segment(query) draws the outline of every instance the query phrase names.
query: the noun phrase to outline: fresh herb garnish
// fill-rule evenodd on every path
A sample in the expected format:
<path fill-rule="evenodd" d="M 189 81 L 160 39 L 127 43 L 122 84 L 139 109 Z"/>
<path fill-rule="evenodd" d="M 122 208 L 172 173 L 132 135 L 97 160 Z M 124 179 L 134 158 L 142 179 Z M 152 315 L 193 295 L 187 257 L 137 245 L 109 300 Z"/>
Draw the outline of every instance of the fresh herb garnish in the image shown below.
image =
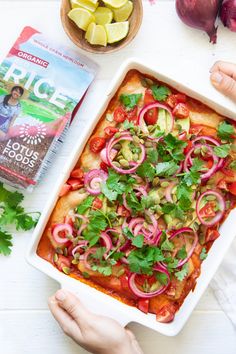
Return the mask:
<path fill-rule="evenodd" d="M 176 257 L 179 259 L 186 259 L 187 255 L 186 247 L 184 245 L 177 253 Z"/>
<path fill-rule="evenodd" d="M 89 246 L 94 246 L 98 241 L 99 240 L 101 231 L 105 230 L 108 224 L 108 219 L 106 215 L 101 212 L 102 211 L 96 210 L 98 211 L 93 211 L 91 212 L 91 216 L 89 220 L 89 223 L 87 227 L 83 232 L 84 238 L 89 241 Z"/>
<path fill-rule="evenodd" d="M 27 231 L 31 229 L 36 226 L 39 217 L 39 213 L 26 213 L 24 208 L 20 204 L 24 198 L 23 194 L 16 191 L 10 191 L 5 188 L 1 182 L 0 185 L 0 207 L 1 211 L 0 218 L 0 254 L 7 255 L 11 254 L 12 241 L 12 236 L 9 232 L 5 230 L 5 226 L 14 225 L 17 230 L 22 230 Z M 35 217 L 31 216 L 35 214 Z"/>
<path fill-rule="evenodd" d="M 231 148 L 231 144 L 223 144 L 225 145 L 215 146 L 213 149 L 213 150 L 215 154 L 216 155 L 221 158 L 224 158 L 228 156 Z"/>
<path fill-rule="evenodd" d="M 231 141 L 229 142 L 233 141 L 233 137 L 235 134 L 235 130 L 232 124 L 229 123 L 225 121 L 222 121 L 218 126 L 217 133 L 218 137 L 222 140 Z"/>
<path fill-rule="evenodd" d="M 180 281 L 183 281 L 184 279 L 188 274 L 189 268 L 188 263 L 185 263 L 180 271 L 176 272 L 175 273 L 176 278 Z"/>
<path fill-rule="evenodd" d="M 149 150 L 147 153 L 147 161 L 154 164 L 157 163 L 158 159 L 158 151 L 155 149 L 151 149 L 153 150 Z"/>
<path fill-rule="evenodd" d="M 164 101 L 169 96 L 171 92 L 169 88 L 165 86 L 162 86 L 152 85 L 151 88 L 154 99 L 158 101 Z"/>
<path fill-rule="evenodd" d="M 131 109 L 135 107 L 138 103 L 141 98 L 142 98 L 142 94 L 131 94 L 125 95 L 127 94 L 123 94 L 119 96 L 121 97 L 119 98 L 122 103 L 127 109 Z"/>
<path fill-rule="evenodd" d="M 144 235 L 140 234 L 140 235 L 135 236 L 132 241 L 132 245 L 138 248 L 142 248 L 144 243 Z"/>
<path fill-rule="evenodd" d="M 152 164 L 147 161 L 143 161 L 145 162 L 141 164 L 136 171 L 137 175 L 143 178 L 147 177 L 151 182 L 154 178 L 155 174 L 155 169 L 152 165 Z"/>
<path fill-rule="evenodd" d="M 92 205 L 94 198 L 93 196 L 88 196 L 77 208 L 77 213 L 81 215 L 83 215 Z"/>
<path fill-rule="evenodd" d="M 161 162 L 156 165 L 156 175 L 160 177 L 167 177 L 171 176 L 175 174 L 179 168 L 180 167 L 176 164 L 177 163 L 173 161 L 169 161 L 167 162 Z"/>
<path fill-rule="evenodd" d="M 131 271 L 132 272 L 152 275 L 153 273 L 153 265 L 157 262 L 163 261 L 165 258 L 161 250 L 157 247 L 153 247 L 146 245 L 140 249 L 132 250 L 129 255 L 128 257 L 129 267 Z"/>

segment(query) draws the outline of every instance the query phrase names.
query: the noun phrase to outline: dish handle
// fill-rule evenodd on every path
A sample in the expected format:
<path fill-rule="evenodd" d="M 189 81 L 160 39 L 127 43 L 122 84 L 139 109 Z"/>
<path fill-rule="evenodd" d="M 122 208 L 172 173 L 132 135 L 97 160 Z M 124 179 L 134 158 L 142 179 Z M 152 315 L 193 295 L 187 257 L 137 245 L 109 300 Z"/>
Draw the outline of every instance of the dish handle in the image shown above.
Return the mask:
<path fill-rule="evenodd" d="M 61 288 L 69 291 L 75 294 L 80 300 L 90 311 L 97 314 L 98 315 L 106 316 L 115 320 L 122 326 L 125 327 L 129 322 L 130 324 L 131 320 L 125 312 L 123 309 L 123 311 L 119 311 L 119 309 L 114 306 L 109 302 L 104 303 L 104 299 L 101 299 L 101 297 L 94 294 L 89 293 L 87 289 L 85 290 L 80 288 L 79 290 L 76 286 L 74 286 L 66 282 L 60 282 Z"/>

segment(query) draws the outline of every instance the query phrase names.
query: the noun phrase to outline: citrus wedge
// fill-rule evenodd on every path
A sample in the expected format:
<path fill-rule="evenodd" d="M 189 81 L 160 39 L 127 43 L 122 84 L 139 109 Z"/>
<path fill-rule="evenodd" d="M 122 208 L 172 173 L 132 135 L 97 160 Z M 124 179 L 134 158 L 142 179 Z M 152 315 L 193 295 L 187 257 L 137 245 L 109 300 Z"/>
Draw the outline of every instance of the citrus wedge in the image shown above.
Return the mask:
<path fill-rule="evenodd" d="M 125 5 L 120 8 L 116 9 L 112 9 L 114 16 L 114 20 L 117 22 L 122 22 L 127 20 L 130 16 L 133 10 L 133 2 L 131 1 L 127 1 Z"/>
<path fill-rule="evenodd" d="M 105 5 L 111 6 L 113 8 L 120 8 L 125 5 L 128 0 L 104 0 L 102 1 L 106 4 Z"/>
<path fill-rule="evenodd" d="M 106 46 L 107 44 L 107 35 L 105 29 L 102 25 L 96 25 L 93 21 L 88 27 L 87 31 L 86 32 L 85 37 L 88 42 L 93 45 L 99 45 Z"/>
<path fill-rule="evenodd" d="M 108 24 L 105 25 L 105 27 L 107 35 L 107 39 L 108 43 L 114 43 L 119 41 L 126 37 L 128 33 L 129 29 L 129 22 L 127 21 L 123 22 L 119 22 Z"/>
<path fill-rule="evenodd" d="M 109 8 L 103 7 L 98 7 L 95 12 L 94 14 L 96 21 L 97 24 L 99 25 L 103 25 L 111 23 L 111 22 L 113 18 L 113 13 Z"/>
<path fill-rule="evenodd" d="M 74 21 L 77 26 L 85 31 L 86 31 L 88 27 L 91 22 L 95 22 L 95 18 L 92 14 L 92 13 L 85 9 L 81 8 L 73 8 L 68 14 L 69 18 L 73 21 Z"/>
<path fill-rule="evenodd" d="M 94 3 L 90 0 L 70 0 L 72 9 L 75 8 L 81 7 L 86 9 L 92 12 L 94 12 L 98 6 L 98 3 Z"/>

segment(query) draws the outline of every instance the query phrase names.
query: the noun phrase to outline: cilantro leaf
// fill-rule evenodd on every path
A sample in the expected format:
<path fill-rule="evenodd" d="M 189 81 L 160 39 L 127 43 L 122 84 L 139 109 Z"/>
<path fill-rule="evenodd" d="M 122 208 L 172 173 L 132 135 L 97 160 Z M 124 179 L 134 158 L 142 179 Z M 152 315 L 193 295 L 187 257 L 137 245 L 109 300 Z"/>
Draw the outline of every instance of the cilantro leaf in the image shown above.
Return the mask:
<path fill-rule="evenodd" d="M 125 130 L 132 129 L 134 128 L 134 123 L 133 122 L 126 119 L 123 123 L 123 126 Z"/>
<path fill-rule="evenodd" d="M 179 259 L 183 259 L 182 260 L 186 258 L 187 257 L 187 253 L 186 248 L 184 245 L 177 253 L 176 257 Z"/>
<path fill-rule="evenodd" d="M 161 250 L 157 247 L 152 247 L 147 245 L 139 249 L 132 250 L 128 256 L 129 267 L 131 271 L 137 273 L 142 274 L 140 273 L 152 275 L 153 273 L 153 265 L 157 262 L 163 261 L 165 258 Z"/>
<path fill-rule="evenodd" d="M 144 178 L 147 177 L 151 182 L 154 178 L 155 174 L 155 168 L 147 161 L 143 161 L 145 162 L 141 164 L 136 171 L 136 172 L 140 177 Z"/>
<path fill-rule="evenodd" d="M 200 171 L 201 171 L 205 170 L 203 161 L 197 158 L 196 158 L 194 159 L 193 160 L 193 164 L 188 173 L 187 171 L 184 175 L 183 180 L 188 187 L 192 185 L 195 185 L 200 183 L 201 177 Z"/>
<path fill-rule="evenodd" d="M 134 108 L 142 97 L 142 96 L 141 92 L 140 94 L 121 94 L 119 98 L 122 103 L 127 109 L 131 109 Z"/>
<path fill-rule="evenodd" d="M 7 232 L 2 230 L 0 230 L 0 254 L 2 254 L 6 256 L 10 254 L 11 252 L 11 247 L 13 246 L 11 240 L 12 240 L 12 236 Z"/>
<path fill-rule="evenodd" d="M 92 205 L 94 198 L 93 196 L 88 196 L 77 208 L 77 213 L 83 215 Z"/>
<path fill-rule="evenodd" d="M 225 145 L 215 146 L 213 149 L 214 152 L 218 157 L 223 158 L 227 157 L 229 154 L 231 148 L 231 144 L 223 144 Z"/>
<path fill-rule="evenodd" d="M 184 218 L 184 214 L 183 210 L 179 207 L 179 205 L 172 203 L 165 203 L 162 207 L 162 212 L 165 214 L 169 215 L 169 214 L 174 218 L 179 218 L 177 219 L 183 220 Z"/>
<path fill-rule="evenodd" d="M 91 246 L 95 245 L 98 241 L 99 240 L 101 231 L 105 230 L 108 224 L 108 221 L 106 215 L 101 212 L 97 210 L 92 212 L 90 217 L 88 226 L 86 228 L 83 232 L 84 238 L 89 241 L 90 246 Z"/>
<path fill-rule="evenodd" d="M 171 176 L 176 173 L 179 167 L 174 161 L 171 161 L 167 162 L 161 162 L 156 165 L 156 175 L 160 177 L 166 177 Z"/>
<path fill-rule="evenodd" d="M 229 123 L 225 121 L 222 121 L 218 126 L 217 133 L 218 137 L 222 140 L 231 141 L 233 141 L 233 137 L 235 134 L 235 130 L 232 124 Z"/>
<path fill-rule="evenodd" d="M 168 282 L 168 278 L 166 274 L 164 273 L 159 272 L 155 272 L 155 276 L 158 281 L 163 285 L 166 285 Z"/>
<path fill-rule="evenodd" d="M 206 259 L 208 255 L 205 247 L 203 247 L 201 252 L 200 257 L 201 260 L 205 260 Z"/>
<path fill-rule="evenodd" d="M 107 200 L 113 201 L 117 199 L 118 194 L 117 192 L 110 189 L 109 189 L 107 184 L 106 183 L 102 183 L 101 186 L 101 190 L 104 195 L 109 199 Z"/>
<path fill-rule="evenodd" d="M 93 265 L 92 268 L 93 271 L 97 271 L 105 276 L 110 276 L 112 273 L 112 266 L 110 265 Z"/>
<path fill-rule="evenodd" d="M 185 263 L 180 271 L 176 272 L 175 273 L 176 278 L 180 281 L 183 281 L 184 279 L 188 274 L 188 270 L 189 268 L 188 263 Z"/>
<path fill-rule="evenodd" d="M 37 213 L 38 214 L 34 219 L 30 214 L 22 213 L 24 214 L 17 215 L 16 220 L 16 229 L 18 230 L 20 229 L 26 231 L 30 230 L 35 227 L 38 221 L 39 215 L 41 214 Z"/>
<path fill-rule="evenodd" d="M 166 236 L 166 238 L 162 244 L 161 245 L 161 250 L 166 251 L 172 251 L 174 249 L 174 245 Z"/>
<path fill-rule="evenodd" d="M 126 200 L 129 207 L 130 208 L 133 210 L 131 211 L 138 212 L 143 210 L 142 204 L 139 201 L 134 192 L 133 191 L 131 192 L 130 193 L 126 195 Z"/>
<path fill-rule="evenodd" d="M 152 93 L 155 100 L 159 101 L 163 101 L 167 98 L 170 93 L 171 93 L 169 88 L 165 86 L 160 86 L 155 85 L 151 86 Z"/>
<path fill-rule="evenodd" d="M 192 201 L 192 194 L 193 192 L 190 186 L 186 186 L 188 185 L 183 181 L 181 181 L 181 182 L 177 187 L 176 194 L 179 201 L 179 205 L 182 210 L 186 211 L 191 207 Z"/>
<path fill-rule="evenodd" d="M 158 159 L 158 151 L 155 149 L 151 149 L 153 150 L 149 150 L 147 153 L 147 161 L 151 163 L 157 163 Z"/>
<path fill-rule="evenodd" d="M 132 241 L 132 245 L 133 245 L 138 248 L 142 248 L 144 243 L 144 235 L 140 235 L 142 234 L 138 235 L 135 237 L 134 238 Z"/>
<path fill-rule="evenodd" d="M 184 149 L 187 145 L 187 143 L 183 141 L 176 138 L 176 137 L 169 133 L 164 139 L 166 149 L 170 154 L 173 159 L 177 161 L 181 161 L 185 159 L 185 156 L 183 152 Z"/>

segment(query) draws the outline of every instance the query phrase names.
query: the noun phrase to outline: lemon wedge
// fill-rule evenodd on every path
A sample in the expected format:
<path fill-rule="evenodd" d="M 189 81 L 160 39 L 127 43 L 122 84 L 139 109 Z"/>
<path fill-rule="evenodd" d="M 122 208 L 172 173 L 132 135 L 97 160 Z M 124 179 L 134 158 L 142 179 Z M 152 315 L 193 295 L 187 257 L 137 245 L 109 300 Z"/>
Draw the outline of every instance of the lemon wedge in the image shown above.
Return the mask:
<path fill-rule="evenodd" d="M 81 8 L 73 8 L 68 14 L 69 18 L 73 21 L 74 21 L 77 26 L 85 31 L 86 31 L 88 27 L 91 22 L 95 22 L 95 18 L 92 14 L 92 13 L 85 9 Z"/>
<path fill-rule="evenodd" d="M 113 18 L 113 13 L 109 8 L 103 7 L 98 7 L 95 12 L 94 14 L 96 21 L 97 24 L 99 25 L 103 25 L 111 23 Z"/>
<path fill-rule="evenodd" d="M 98 6 L 98 3 L 94 3 L 90 0 L 70 0 L 72 9 L 75 8 L 81 7 L 86 9 L 92 12 L 94 12 Z"/>
<path fill-rule="evenodd" d="M 112 10 L 114 15 L 114 20 L 117 22 L 122 22 L 127 20 L 130 16 L 133 10 L 133 2 L 131 1 L 127 1 L 127 3 L 123 6 L 122 7 L 117 9 L 113 8 Z"/>
<path fill-rule="evenodd" d="M 111 6 L 113 8 L 120 8 L 125 5 L 128 0 L 104 0 L 102 1 L 106 4 L 105 5 Z"/>
<path fill-rule="evenodd" d="M 95 45 L 99 45 L 106 46 L 107 44 L 107 35 L 104 26 L 100 25 L 97 25 L 93 22 L 89 24 L 89 25 L 85 35 L 86 40 L 91 44 Z"/>
<path fill-rule="evenodd" d="M 107 39 L 108 43 L 114 43 L 119 41 L 126 37 L 128 33 L 129 29 L 129 22 L 127 21 L 123 22 L 119 22 L 108 24 L 105 25 L 105 27 L 107 35 Z"/>

